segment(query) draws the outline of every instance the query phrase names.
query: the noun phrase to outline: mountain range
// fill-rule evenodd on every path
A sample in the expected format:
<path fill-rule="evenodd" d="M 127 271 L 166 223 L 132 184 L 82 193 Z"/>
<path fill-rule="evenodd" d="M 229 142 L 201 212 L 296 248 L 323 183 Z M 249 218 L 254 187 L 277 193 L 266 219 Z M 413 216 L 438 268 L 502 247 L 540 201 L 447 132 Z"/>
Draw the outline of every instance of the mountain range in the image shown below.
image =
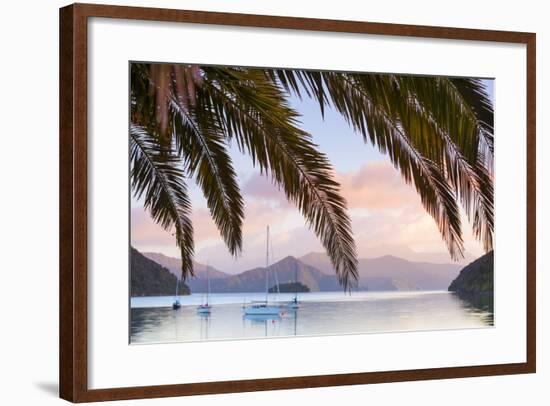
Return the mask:
<path fill-rule="evenodd" d="M 161 253 L 157 253 L 148 252 L 142 254 L 152 260 L 156 262 L 166 268 L 176 276 L 181 276 L 181 260 L 177 258 L 167 256 Z M 206 278 L 206 265 L 193 261 L 193 267 L 196 277 L 200 279 Z M 222 272 L 211 266 L 209 266 L 209 272 L 210 278 L 223 278 L 229 276 L 229 273 Z"/>
<path fill-rule="evenodd" d="M 359 259 L 359 277 L 358 290 L 384 291 L 393 290 L 446 290 L 451 282 L 459 273 L 462 265 L 419 262 L 415 262 L 392 256 L 384 256 L 376 258 L 367 258 Z M 312 292 L 319 291 L 337 291 L 341 289 L 327 255 L 323 253 L 311 253 L 299 258 L 288 256 L 269 266 L 270 288 L 276 284 L 291 283 L 297 280 L 308 287 Z M 229 274 L 210 266 L 209 269 L 211 292 L 216 293 L 243 292 L 258 292 L 265 290 L 265 267 L 259 267 L 248 270 L 238 274 Z M 194 262 L 194 267 L 196 276 L 186 281 L 192 292 L 200 293 L 206 291 L 206 265 Z M 175 275 L 181 275 L 181 260 L 157 253 L 144 253 L 145 256 L 166 268 Z"/>
<path fill-rule="evenodd" d="M 360 287 L 362 282 L 374 278 L 391 278 L 395 283 L 402 284 L 412 289 L 429 290 L 446 289 L 454 278 L 457 276 L 462 266 L 458 264 L 445 264 L 425 262 L 416 262 L 389 255 L 379 257 L 359 259 L 358 264 Z M 300 258 L 301 261 L 315 267 L 323 272 L 330 274 L 333 272 L 330 260 L 326 254 L 322 253 L 310 253 Z"/>

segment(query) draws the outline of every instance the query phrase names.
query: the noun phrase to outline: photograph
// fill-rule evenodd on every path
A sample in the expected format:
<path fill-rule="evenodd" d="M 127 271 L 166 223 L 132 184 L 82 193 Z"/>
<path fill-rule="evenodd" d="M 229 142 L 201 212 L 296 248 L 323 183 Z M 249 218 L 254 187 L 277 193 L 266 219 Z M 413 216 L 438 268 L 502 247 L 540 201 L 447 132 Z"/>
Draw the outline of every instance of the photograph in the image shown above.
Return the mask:
<path fill-rule="evenodd" d="M 129 203 L 130 207 L 129 254 L 129 344 L 152 344 L 178 342 L 490 328 L 494 326 L 493 291 L 494 171 L 493 166 L 494 78 L 431 76 L 373 72 L 357 72 L 131 61 L 129 65 Z"/>

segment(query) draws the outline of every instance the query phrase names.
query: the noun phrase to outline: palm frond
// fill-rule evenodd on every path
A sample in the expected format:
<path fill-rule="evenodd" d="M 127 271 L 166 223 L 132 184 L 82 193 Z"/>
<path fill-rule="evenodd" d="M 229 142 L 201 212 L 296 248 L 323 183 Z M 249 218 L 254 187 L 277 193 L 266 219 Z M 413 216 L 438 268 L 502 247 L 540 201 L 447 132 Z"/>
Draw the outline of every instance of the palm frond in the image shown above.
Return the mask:
<path fill-rule="evenodd" d="M 421 105 L 422 109 L 429 114 L 431 119 L 444 129 L 464 158 L 472 164 L 476 162 L 480 145 L 480 125 L 470 105 L 466 103 L 451 81 L 445 77 L 430 77 L 395 75 L 395 80 L 400 91 L 396 93 L 401 100 L 409 102 L 414 101 Z M 425 136 L 429 137 L 433 134 L 428 132 Z"/>
<path fill-rule="evenodd" d="M 176 243 L 180 249 L 182 264 L 182 275 L 184 279 L 188 276 L 194 274 L 192 262 L 194 248 L 192 224 L 190 218 L 191 206 L 179 157 L 171 150 L 160 144 L 157 138 L 148 134 L 145 128 L 132 122 L 130 128 L 130 142 L 131 186 L 136 198 L 144 197 L 144 206 L 150 213 L 152 218 L 167 231 L 175 230 Z"/>
<path fill-rule="evenodd" d="M 196 95 L 195 105 L 184 109 L 173 96 L 170 102 L 170 107 L 175 116 L 173 135 L 179 154 L 184 157 L 188 172 L 194 176 L 206 199 L 208 208 L 217 227 L 228 248 L 232 255 L 238 255 L 242 249 L 242 226 L 244 213 L 242 196 L 236 178 L 236 174 L 227 150 L 226 141 L 223 132 L 214 120 L 209 112 L 211 108 L 208 104 L 208 100 L 203 100 L 200 92 Z"/>
<path fill-rule="evenodd" d="M 347 213 L 345 199 L 341 196 L 338 183 L 333 179 L 332 168 L 325 155 L 317 150 L 309 135 L 297 127 L 298 114 L 289 107 L 279 87 L 267 80 L 263 71 L 208 67 L 204 69 L 207 79 L 204 86 L 200 90 L 209 101 L 210 106 L 230 139 L 234 140 L 242 151 L 250 155 L 254 164 L 259 166 L 262 173 L 268 173 L 274 183 L 284 190 L 287 199 L 295 204 L 320 239 L 328 254 L 341 284 L 347 289 L 355 285 L 358 277 L 356 251 L 351 229 L 351 223 Z"/>
<path fill-rule="evenodd" d="M 450 78 L 451 82 L 462 97 L 465 104 L 469 105 L 478 122 L 480 134 L 487 148 L 486 158 L 491 160 L 491 164 L 494 152 L 494 111 L 492 103 L 485 89 L 482 84 L 480 79 L 472 78 Z M 490 170 L 493 164 L 485 166 Z"/>
<path fill-rule="evenodd" d="M 477 163 L 474 168 L 479 180 L 479 186 L 480 192 L 476 194 L 476 198 L 475 207 L 481 207 L 483 210 L 474 210 L 472 217 L 473 230 L 475 237 L 482 242 L 485 250 L 488 251 L 493 249 L 494 217 L 494 200 L 493 177 L 490 171 L 486 166 L 486 159 L 481 152 Z"/>
<path fill-rule="evenodd" d="M 400 76 L 396 78 L 399 90 L 391 104 L 396 108 L 403 127 L 417 149 L 424 155 L 430 155 L 435 148 L 438 163 L 454 190 L 473 226 L 474 234 L 481 241 L 487 251 L 492 250 L 493 220 L 493 183 L 486 165 L 487 161 L 484 154 L 484 147 L 480 148 L 481 138 L 481 125 L 468 106 L 464 105 L 464 101 L 456 95 L 450 79 L 442 77 L 418 77 Z M 448 94 L 450 88 L 452 95 Z"/>

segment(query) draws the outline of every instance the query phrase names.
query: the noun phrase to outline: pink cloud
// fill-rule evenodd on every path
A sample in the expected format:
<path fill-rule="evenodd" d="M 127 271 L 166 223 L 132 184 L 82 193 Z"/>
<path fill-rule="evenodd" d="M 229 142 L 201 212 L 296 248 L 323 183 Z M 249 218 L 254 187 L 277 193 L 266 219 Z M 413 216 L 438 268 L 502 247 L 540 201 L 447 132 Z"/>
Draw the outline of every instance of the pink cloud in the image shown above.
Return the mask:
<path fill-rule="evenodd" d="M 407 185 L 397 170 L 388 161 L 377 161 L 363 165 L 357 172 L 337 173 L 336 178 L 341 185 L 341 190 L 348 203 L 348 207 L 353 208 L 362 208 L 370 210 L 378 210 L 402 208 L 412 203 L 416 203 L 420 201 L 413 188 L 409 185 Z"/>
<path fill-rule="evenodd" d="M 256 173 L 251 176 L 246 182 L 243 187 L 243 192 L 246 197 L 254 197 L 262 199 L 269 199 L 278 200 L 284 197 L 284 193 L 280 190 L 278 186 L 274 184 L 267 176 Z"/>
<path fill-rule="evenodd" d="M 256 200 L 269 201 L 274 206 L 278 206 L 285 209 L 293 207 L 293 204 L 287 200 L 286 196 L 283 190 L 270 179 L 271 178 L 264 174 L 255 173 L 246 181 L 242 189 L 245 201 L 250 201 L 252 199 Z"/>
<path fill-rule="evenodd" d="M 205 208 L 199 208 L 193 210 L 191 218 L 193 225 L 194 232 L 194 236 L 196 241 L 215 239 L 220 238 L 220 234 L 211 216 L 209 209 Z"/>
<path fill-rule="evenodd" d="M 131 210 L 131 244 L 137 247 L 150 246 L 156 246 L 175 245 L 175 240 L 170 231 L 167 231 L 153 221 L 149 214 L 140 207 L 133 207 Z"/>
<path fill-rule="evenodd" d="M 350 209 L 358 208 L 372 211 L 381 210 L 403 209 L 411 205 L 416 206 L 420 205 L 420 199 L 411 185 L 407 185 L 397 170 L 387 161 L 376 161 L 364 165 L 358 170 L 354 172 L 336 172 L 334 176 L 341 186 L 341 192 L 346 199 Z M 294 206 L 288 202 L 284 193 L 265 175 L 255 174 L 243 185 L 243 192 L 246 203 L 252 199 L 257 200 L 267 201 L 282 208 L 290 208 Z"/>
<path fill-rule="evenodd" d="M 298 210 L 289 204 L 284 206 L 276 204 L 269 200 L 245 199 L 245 215 L 243 223 L 243 238 L 246 242 L 247 253 L 242 256 L 249 255 L 252 251 L 247 247 L 260 247 L 258 253 L 264 256 L 265 248 L 265 235 L 266 225 L 271 225 L 273 231 L 278 228 L 289 219 L 299 217 Z M 166 231 L 156 223 L 141 206 L 131 208 L 131 244 L 139 250 L 144 251 L 158 251 L 175 256 L 179 255 L 174 235 L 172 230 Z M 198 207 L 193 209 L 191 217 L 194 231 L 195 250 L 197 254 L 206 248 L 214 247 L 218 257 L 223 258 L 222 262 L 231 260 L 231 257 L 207 208 Z"/>
<path fill-rule="evenodd" d="M 342 193 L 348 202 L 354 235 L 360 257 L 370 257 L 391 254 L 411 259 L 419 259 L 418 253 L 423 254 L 425 259 L 434 258 L 444 261 L 449 257 L 434 220 L 425 211 L 413 186 L 406 184 L 397 170 L 388 162 L 373 162 L 364 165 L 356 172 L 338 173 L 334 175 L 341 184 Z M 265 261 L 265 227 L 270 224 L 274 251 L 276 260 L 288 255 L 300 256 L 312 251 L 323 251 L 322 245 L 293 205 L 287 202 L 283 192 L 273 185 L 268 178 L 255 174 L 244 185 L 245 218 L 243 225 L 243 253 L 238 259 L 231 257 L 221 238 L 208 209 L 200 206 L 193 209 L 192 220 L 194 225 L 196 253 L 199 261 L 209 260 L 214 267 L 231 272 L 241 271 L 256 266 L 261 266 Z M 155 223 L 143 209 L 138 207 L 132 209 L 132 243 L 139 249 L 160 251 L 173 256 L 178 256 L 174 237 Z M 473 238 L 470 227 L 464 218 L 464 239 L 469 253 L 476 257 L 482 253 L 479 243 Z"/>
<path fill-rule="evenodd" d="M 139 249 L 150 251 L 150 250 L 167 249 L 171 252 L 177 252 L 176 242 L 173 230 L 165 230 L 153 220 L 148 212 L 141 207 L 133 207 L 131 211 L 131 244 Z M 194 232 L 194 236 L 196 244 L 204 240 L 219 239 L 220 235 L 212 219 L 208 209 L 198 208 L 193 211 L 191 217 L 193 224 Z"/>

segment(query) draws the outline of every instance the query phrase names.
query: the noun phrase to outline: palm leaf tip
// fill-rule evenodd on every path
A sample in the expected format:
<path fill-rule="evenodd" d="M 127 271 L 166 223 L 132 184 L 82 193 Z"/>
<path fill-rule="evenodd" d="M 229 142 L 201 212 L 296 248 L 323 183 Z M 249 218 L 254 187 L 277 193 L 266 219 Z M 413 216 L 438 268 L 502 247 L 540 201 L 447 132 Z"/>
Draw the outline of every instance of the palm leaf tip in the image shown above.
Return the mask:
<path fill-rule="evenodd" d="M 180 250 L 182 262 L 182 278 L 186 279 L 189 275 L 194 275 L 192 258 L 194 253 L 193 228 L 190 218 L 191 210 L 191 205 L 181 167 L 181 162 L 178 156 L 167 147 L 162 145 L 156 137 L 150 135 L 144 127 L 131 122 L 130 129 L 130 145 L 131 185 L 137 199 L 144 198 L 144 206 L 154 220 L 166 230 L 175 230 L 176 242 Z"/>
<path fill-rule="evenodd" d="M 210 111 L 212 107 L 207 99 L 203 98 L 203 93 L 199 91 L 195 100 L 195 105 L 183 110 L 173 97 L 170 105 L 178 119 L 174 125 L 174 135 L 179 154 L 185 157 L 186 166 L 190 175 L 194 176 L 206 199 L 209 210 L 215 223 L 231 254 L 236 256 L 242 251 L 242 225 L 244 217 L 243 199 L 237 181 L 237 176 L 227 149 L 225 137 L 223 130 L 217 122 L 213 120 Z"/>

